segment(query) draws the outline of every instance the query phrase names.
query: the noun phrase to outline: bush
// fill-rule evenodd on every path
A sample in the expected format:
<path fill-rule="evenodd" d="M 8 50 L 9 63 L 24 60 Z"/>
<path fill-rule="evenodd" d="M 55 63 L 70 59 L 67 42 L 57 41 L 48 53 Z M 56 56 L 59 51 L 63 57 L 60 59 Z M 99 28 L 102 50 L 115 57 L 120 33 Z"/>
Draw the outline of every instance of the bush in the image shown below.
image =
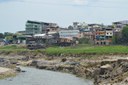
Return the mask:
<path fill-rule="evenodd" d="M 84 38 L 79 39 L 79 44 L 89 44 L 89 39 L 88 39 L 84 37 Z"/>

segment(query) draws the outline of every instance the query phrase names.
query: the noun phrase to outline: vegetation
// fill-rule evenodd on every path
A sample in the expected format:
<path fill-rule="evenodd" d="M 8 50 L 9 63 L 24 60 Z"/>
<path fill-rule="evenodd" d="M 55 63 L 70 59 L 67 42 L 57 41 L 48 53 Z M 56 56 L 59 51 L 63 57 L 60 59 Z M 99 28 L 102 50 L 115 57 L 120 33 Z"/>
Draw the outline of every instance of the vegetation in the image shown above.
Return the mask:
<path fill-rule="evenodd" d="M 4 52 L 9 52 L 7 53 L 15 52 L 13 53 L 17 52 L 15 53 L 24 52 L 29 52 L 37 54 L 39 53 L 43 53 L 49 55 L 66 55 L 70 54 L 73 55 L 77 54 L 75 55 L 79 54 L 77 55 L 81 54 L 79 55 L 86 54 L 109 54 L 107 55 L 112 54 L 128 54 L 128 46 L 120 46 L 122 45 L 118 46 L 98 46 L 84 45 L 72 46 L 74 47 L 70 46 L 72 47 L 56 47 L 58 46 L 54 47 L 50 47 L 45 49 L 31 50 L 26 49 L 24 46 L 10 45 L 6 46 L 4 46 L 0 47 L 0 53 L 1 51 Z"/>
<path fill-rule="evenodd" d="M 28 51 L 30 50 L 26 49 L 26 47 L 21 45 L 6 45 L 4 46 L 0 46 L 0 52 L 3 52 L 7 54 L 12 53 L 16 53 Z"/>
<path fill-rule="evenodd" d="M 89 47 L 85 46 L 87 47 L 80 47 L 82 48 L 76 47 L 78 48 L 64 47 L 59 47 L 53 48 L 51 47 L 46 49 L 46 53 L 50 55 L 54 55 L 69 54 L 125 54 L 126 53 L 127 55 L 128 51 L 128 47 L 124 46 L 87 46 Z"/>
<path fill-rule="evenodd" d="M 89 39 L 88 39 L 84 37 L 85 38 L 80 38 L 79 41 L 80 44 L 88 44 L 89 43 Z"/>
<path fill-rule="evenodd" d="M 123 42 L 127 44 L 128 42 L 128 26 L 127 26 L 123 28 L 122 32 L 122 36 Z"/>
<path fill-rule="evenodd" d="M 128 45 L 128 26 L 125 26 L 122 31 L 123 32 L 115 32 L 115 33 L 112 40 L 113 40 L 113 44 L 116 45 L 114 44 L 118 44 L 122 45 L 120 44 L 127 45 Z"/>
<path fill-rule="evenodd" d="M 15 74 L 17 73 L 13 72 L 9 71 L 11 72 L 6 72 L 2 74 L 0 74 L 0 79 L 8 78 L 9 77 L 13 77 L 17 75 Z"/>

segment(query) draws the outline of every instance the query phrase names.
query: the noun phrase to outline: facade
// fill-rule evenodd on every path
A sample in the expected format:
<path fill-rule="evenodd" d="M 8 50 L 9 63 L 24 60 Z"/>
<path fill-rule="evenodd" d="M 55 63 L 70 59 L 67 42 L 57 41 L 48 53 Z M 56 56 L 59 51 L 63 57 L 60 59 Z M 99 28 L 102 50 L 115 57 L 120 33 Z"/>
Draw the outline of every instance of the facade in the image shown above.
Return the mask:
<path fill-rule="evenodd" d="M 59 28 L 59 26 L 55 23 L 38 22 L 34 21 L 27 21 L 26 26 L 26 34 L 30 35 L 41 34 L 46 34 L 47 28 L 48 30 L 48 35 L 54 35 L 58 37 L 54 37 L 53 41 L 56 42 L 60 39 L 61 42 L 66 42 L 64 41 L 69 42 L 67 41 L 72 42 L 70 41 L 74 39 L 75 38 L 77 38 L 78 39 L 83 37 L 89 39 L 91 43 L 95 44 L 96 45 L 108 45 L 112 44 L 112 39 L 114 35 L 121 36 L 121 32 L 124 26 L 128 25 L 128 20 L 123 20 L 125 21 L 114 22 L 110 25 L 106 26 L 102 24 L 87 24 L 83 22 L 84 23 L 77 22 L 73 22 L 73 25 L 71 25 L 67 28 Z"/>
<path fill-rule="evenodd" d="M 79 38 L 80 37 L 80 33 L 79 30 L 60 30 L 59 33 L 60 38 L 71 38 L 75 37 Z"/>
<path fill-rule="evenodd" d="M 27 21 L 26 24 L 26 34 L 29 35 L 38 34 L 42 33 L 42 27 L 41 22 L 31 21 Z"/>
<path fill-rule="evenodd" d="M 53 31 L 54 32 L 58 30 L 59 28 L 59 26 L 55 23 L 51 23 L 41 22 L 31 21 L 27 21 L 26 24 L 26 34 L 29 35 L 40 34 L 45 33 L 48 28 L 50 32 L 51 31 L 52 32 Z"/>
<path fill-rule="evenodd" d="M 96 30 L 95 33 L 95 38 L 94 41 L 95 39 L 95 44 L 98 45 L 108 45 L 112 44 L 112 38 L 114 34 L 113 29 L 108 27 L 106 28 L 101 29 L 103 30 Z"/>

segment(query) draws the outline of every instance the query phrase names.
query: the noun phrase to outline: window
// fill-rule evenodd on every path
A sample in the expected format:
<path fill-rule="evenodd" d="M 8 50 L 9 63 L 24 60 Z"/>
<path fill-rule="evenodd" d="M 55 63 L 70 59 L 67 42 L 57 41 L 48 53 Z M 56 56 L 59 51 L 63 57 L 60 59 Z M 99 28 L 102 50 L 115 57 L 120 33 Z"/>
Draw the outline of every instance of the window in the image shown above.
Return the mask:
<path fill-rule="evenodd" d="M 36 27 L 35 30 L 38 30 Z"/>
<path fill-rule="evenodd" d="M 35 27 L 38 27 L 36 24 Z"/>

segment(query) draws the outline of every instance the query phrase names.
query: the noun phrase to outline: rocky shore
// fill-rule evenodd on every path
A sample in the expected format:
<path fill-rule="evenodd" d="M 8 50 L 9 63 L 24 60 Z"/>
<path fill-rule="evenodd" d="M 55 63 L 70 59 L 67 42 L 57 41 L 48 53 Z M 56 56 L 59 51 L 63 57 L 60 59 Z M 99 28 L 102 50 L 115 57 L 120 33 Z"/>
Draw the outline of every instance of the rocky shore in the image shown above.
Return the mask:
<path fill-rule="evenodd" d="M 77 76 L 84 78 L 92 79 L 93 80 L 95 85 L 127 85 L 128 83 L 128 59 L 127 55 L 107 55 L 109 56 L 101 55 L 84 55 L 81 57 L 73 56 L 69 56 L 65 57 L 64 55 L 58 56 L 50 56 L 42 54 L 29 54 L 31 53 L 16 54 L 16 55 L 12 53 L 8 55 L 1 55 L 0 58 L 0 66 L 5 67 L 11 68 L 14 67 L 14 68 L 18 65 L 32 66 L 40 69 L 44 69 L 48 70 L 64 72 L 75 74 Z M 3 60 L 5 61 L 2 61 Z"/>
<path fill-rule="evenodd" d="M 66 72 L 74 74 L 80 77 L 91 79 L 93 80 L 95 85 L 127 85 L 128 83 L 128 59 L 126 58 L 121 58 L 117 59 L 119 58 L 113 59 L 93 60 L 89 59 L 77 58 L 69 57 L 71 58 L 62 58 L 58 57 L 60 58 L 56 58 L 49 60 L 42 59 L 33 60 L 27 64 L 29 65 L 27 66 L 34 66 L 40 69 L 44 69 L 56 71 Z"/>

